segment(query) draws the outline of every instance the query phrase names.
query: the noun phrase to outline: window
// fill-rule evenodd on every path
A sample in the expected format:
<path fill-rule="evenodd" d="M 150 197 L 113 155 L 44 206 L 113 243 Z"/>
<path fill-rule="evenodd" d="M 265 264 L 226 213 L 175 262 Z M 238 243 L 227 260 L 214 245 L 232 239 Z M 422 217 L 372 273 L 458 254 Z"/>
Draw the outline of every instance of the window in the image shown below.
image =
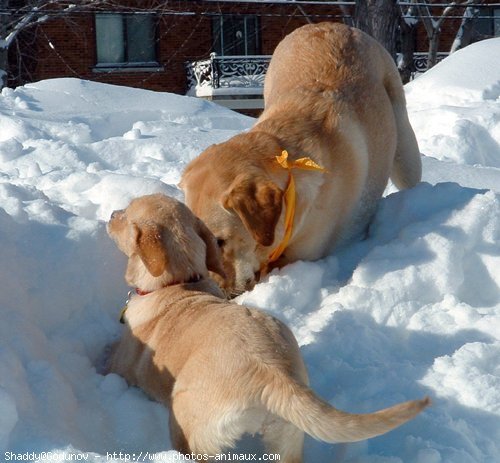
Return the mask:
<path fill-rule="evenodd" d="M 260 43 L 259 22 L 257 16 L 226 15 L 213 18 L 214 51 L 218 54 L 223 56 L 240 55 L 256 55 L 260 54 Z"/>
<path fill-rule="evenodd" d="M 155 17 L 151 14 L 96 14 L 96 22 L 97 65 L 102 67 L 157 66 L 155 23 Z"/>
<path fill-rule="evenodd" d="M 500 8 L 481 8 L 479 12 L 480 17 L 476 22 L 475 27 L 475 31 L 479 34 L 479 38 L 481 39 L 500 36 Z"/>
<path fill-rule="evenodd" d="M 493 13 L 493 32 L 495 37 L 500 37 L 500 8 L 494 8 Z"/>

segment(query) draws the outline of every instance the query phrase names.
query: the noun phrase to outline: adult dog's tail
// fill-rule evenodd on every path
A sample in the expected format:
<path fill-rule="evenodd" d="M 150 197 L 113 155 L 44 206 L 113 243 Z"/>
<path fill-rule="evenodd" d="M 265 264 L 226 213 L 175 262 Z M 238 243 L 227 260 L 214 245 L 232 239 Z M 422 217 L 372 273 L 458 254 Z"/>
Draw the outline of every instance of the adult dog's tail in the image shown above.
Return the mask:
<path fill-rule="evenodd" d="M 383 434 L 403 424 L 413 418 L 431 403 L 429 398 L 405 402 L 373 413 L 365 414 L 351 414 L 336 409 L 315 395 L 312 390 L 289 377 L 280 373 L 272 375 L 272 379 L 263 391 L 263 403 L 270 411 L 286 420 L 313 437 L 319 440 L 331 443 L 352 442 L 363 440 Z"/>

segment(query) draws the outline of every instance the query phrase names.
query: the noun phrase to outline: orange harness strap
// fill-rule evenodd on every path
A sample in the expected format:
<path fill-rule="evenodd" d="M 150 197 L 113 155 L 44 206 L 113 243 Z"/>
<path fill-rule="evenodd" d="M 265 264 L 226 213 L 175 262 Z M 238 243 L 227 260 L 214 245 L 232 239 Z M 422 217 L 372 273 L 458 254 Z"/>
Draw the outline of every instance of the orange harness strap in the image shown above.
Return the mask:
<path fill-rule="evenodd" d="M 292 234 L 296 203 L 296 194 L 295 181 L 292 172 L 293 168 L 304 170 L 318 171 L 323 173 L 328 172 L 324 168 L 315 163 L 312 159 L 306 157 L 292 161 L 288 160 L 288 152 L 284 149 L 281 155 L 275 157 L 280 166 L 288 170 L 288 181 L 284 196 L 285 214 L 285 229 L 283 238 L 279 245 L 272 251 L 268 258 L 268 262 L 263 266 L 264 270 L 271 263 L 276 261 L 281 256 L 288 245 Z"/>

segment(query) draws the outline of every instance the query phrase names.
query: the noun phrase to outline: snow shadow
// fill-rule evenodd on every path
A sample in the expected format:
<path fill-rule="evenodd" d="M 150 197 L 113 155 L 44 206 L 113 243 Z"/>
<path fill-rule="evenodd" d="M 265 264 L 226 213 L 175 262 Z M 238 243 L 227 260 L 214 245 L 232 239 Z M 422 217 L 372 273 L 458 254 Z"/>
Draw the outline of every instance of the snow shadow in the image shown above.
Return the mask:
<path fill-rule="evenodd" d="M 477 447 L 469 441 L 468 432 L 480 423 L 479 428 L 493 429 L 498 421 L 497 415 L 462 405 L 453 399 L 436 397 L 435 392 L 419 383 L 438 357 L 452 354 L 467 342 L 490 343 L 493 338 L 475 329 L 461 330 L 451 335 L 443 335 L 386 326 L 376 322 L 370 315 L 351 311 L 337 311 L 333 316 L 329 324 L 317 335 L 314 343 L 301 348 L 310 376 L 312 390 L 339 409 L 354 413 L 367 413 L 393 405 L 398 402 L 430 396 L 433 401 L 432 406 L 410 422 L 385 435 L 364 442 L 334 446 L 306 438 L 305 451 L 305 461 L 365 462 L 372 461 L 367 455 L 401 455 L 403 459 L 379 460 L 390 462 L 439 461 L 418 459 L 418 441 L 434 441 L 436 435 L 440 435 L 439 442 L 444 447 L 442 455 L 444 461 L 455 461 L 450 455 L 468 454 L 477 457 Z M 455 421 L 446 437 L 442 435 L 443 424 L 451 422 Z M 461 442 L 461 448 L 457 447 L 457 442 Z"/>
<path fill-rule="evenodd" d="M 118 317 L 128 290 L 123 279 L 125 264 L 121 254 L 106 233 L 104 224 L 75 217 L 65 211 L 52 209 L 53 216 L 40 215 L 40 219 L 51 220 L 49 224 L 27 219 L 22 213 L 25 203 L 20 202 L 18 215 L 9 215 L 0 208 L 0 278 L 8 291 L 0 292 L 0 410 L 0 451 L 23 452 L 39 452 L 62 448 L 106 452 L 125 450 L 164 450 L 169 448 L 167 414 L 162 406 L 148 400 L 141 391 L 128 387 L 123 379 L 113 375 L 104 376 L 97 374 L 95 366 L 106 346 L 120 335 Z M 28 201 L 33 208 L 40 203 Z"/>
<path fill-rule="evenodd" d="M 398 240 L 405 242 L 417 239 L 432 231 L 445 232 L 444 225 L 450 216 L 465 208 L 475 196 L 484 194 L 488 190 L 483 190 L 463 187 L 457 183 L 440 183 L 434 186 L 424 182 L 411 189 L 396 192 L 382 199 L 375 215 L 369 227 L 367 236 L 364 240 L 346 245 L 334 252 L 331 256 L 326 258 L 327 264 L 332 259 L 336 259 L 339 272 L 333 276 L 337 281 L 346 282 L 352 277 L 354 271 L 365 258 L 376 248 L 382 248 L 393 241 Z M 460 232 L 458 226 L 456 232 Z M 427 258 L 431 257 L 430 253 Z"/>

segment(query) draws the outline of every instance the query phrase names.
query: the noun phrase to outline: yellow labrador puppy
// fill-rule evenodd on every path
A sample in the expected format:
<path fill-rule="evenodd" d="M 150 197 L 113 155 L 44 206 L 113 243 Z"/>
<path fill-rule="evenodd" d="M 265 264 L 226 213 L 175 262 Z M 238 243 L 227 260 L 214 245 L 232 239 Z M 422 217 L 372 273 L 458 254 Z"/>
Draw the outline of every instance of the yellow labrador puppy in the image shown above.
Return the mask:
<path fill-rule="evenodd" d="M 171 198 L 159 194 L 135 199 L 126 210 L 114 211 L 108 226 L 109 234 L 128 257 L 126 279 L 129 285 L 138 288 L 138 294 L 132 297 L 124 314 L 126 329 L 110 358 L 110 369 L 167 406 L 170 412 L 170 431 L 173 447 L 184 454 L 202 454 L 215 455 L 232 448 L 243 435 L 259 435 L 267 453 L 280 453 L 282 463 L 297 463 L 302 461 L 303 432 L 326 442 L 349 442 L 365 439 L 382 434 L 410 420 L 429 404 L 429 399 L 406 402 L 371 414 L 355 415 L 339 411 L 316 396 L 308 386 L 308 377 L 297 343 L 289 329 L 281 322 L 263 312 L 227 302 L 215 282 L 208 277 L 208 269 L 223 274 L 215 239 L 205 226 L 186 206 Z"/>
<path fill-rule="evenodd" d="M 337 23 L 323 23 L 303 26 L 287 36 L 276 48 L 266 76 L 264 90 L 265 110 L 250 131 L 236 136 L 223 143 L 211 146 L 189 164 L 181 182 L 188 206 L 202 219 L 217 238 L 222 250 L 229 292 L 239 293 L 253 286 L 261 270 L 302 259 L 313 260 L 323 257 L 339 245 L 363 234 L 390 177 L 399 189 L 412 187 L 421 180 L 421 159 L 416 139 L 408 119 L 403 88 L 397 69 L 391 57 L 379 43 L 359 30 Z M 309 158 L 326 170 L 318 172 L 298 168 L 291 171 L 275 160 L 285 149 L 292 162 L 300 158 Z M 295 193 L 289 197 L 290 176 L 294 177 Z M 287 223 L 285 215 L 293 212 L 296 217 Z M 287 239 L 286 232 L 291 228 L 291 234 Z M 296 205 L 289 206 L 294 197 Z"/>

